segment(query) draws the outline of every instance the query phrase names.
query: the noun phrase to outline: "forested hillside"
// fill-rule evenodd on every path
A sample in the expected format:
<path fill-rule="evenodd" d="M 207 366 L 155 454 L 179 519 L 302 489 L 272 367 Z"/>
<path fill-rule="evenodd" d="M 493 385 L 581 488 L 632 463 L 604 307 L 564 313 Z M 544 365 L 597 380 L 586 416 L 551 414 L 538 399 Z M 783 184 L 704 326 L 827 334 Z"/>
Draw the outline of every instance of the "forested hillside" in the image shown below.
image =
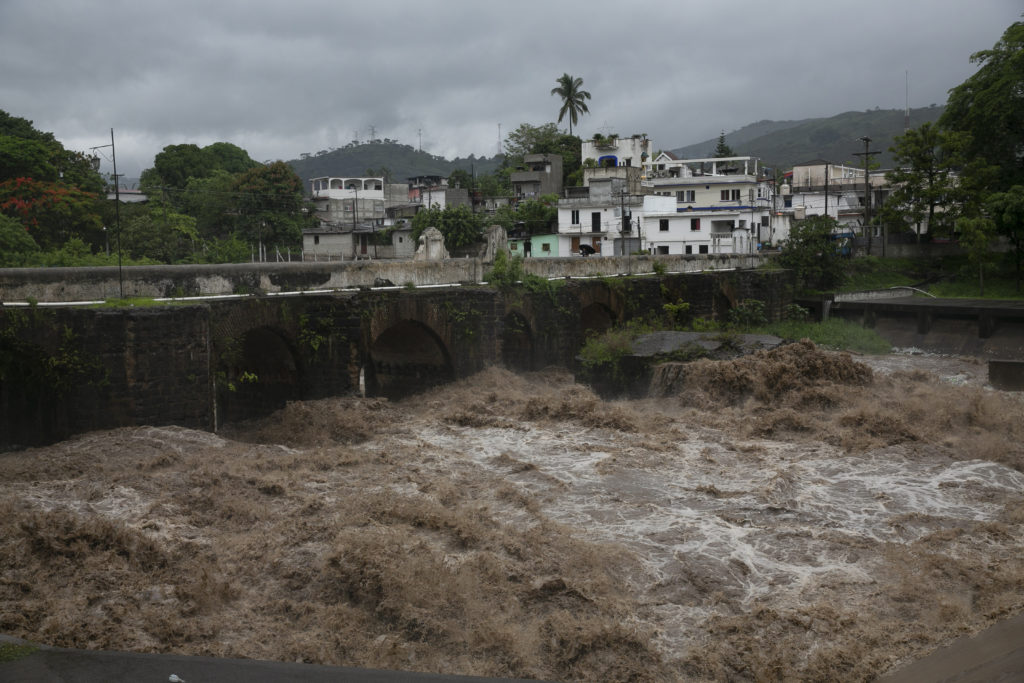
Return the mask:
<path fill-rule="evenodd" d="M 859 166 L 863 163 L 853 153 L 863 151 L 862 136 L 872 138 L 871 149 L 881 152 L 872 159 L 883 168 L 893 167 L 892 155 L 889 151 L 895 137 L 903 134 L 905 124 L 904 109 L 875 110 L 868 111 L 851 111 L 827 118 L 818 118 L 790 121 L 761 121 L 726 134 L 725 141 L 739 155 L 757 156 L 767 165 L 787 170 L 796 164 L 815 159 L 823 159 L 833 162 Z M 676 156 L 693 158 L 711 156 L 718 140 L 714 138 L 699 143 L 671 150 Z M 942 113 L 945 107 L 935 106 L 910 110 L 910 127 L 917 127 L 926 122 L 934 122 Z"/>
<path fill-rule="evenodd" d="M 394 182 L 402 182 L 411 177 L 430 175 L 447 177 L 458 168 L 479 175 L 495 170 L 501 164 L 501 157 L 486 158 L 473 156 L 451 160 L 417 150 L 412 146 L 390 141 L 378 141 L 370 143 L 350 144 L 342 148 L 310 154 L 288 162 L 300 178 L 307 183 L 310 178 L 326 176 L 362 176 L 372 169 L 375 175 L 384 175 L 383 171 L 387 171 Z"/>

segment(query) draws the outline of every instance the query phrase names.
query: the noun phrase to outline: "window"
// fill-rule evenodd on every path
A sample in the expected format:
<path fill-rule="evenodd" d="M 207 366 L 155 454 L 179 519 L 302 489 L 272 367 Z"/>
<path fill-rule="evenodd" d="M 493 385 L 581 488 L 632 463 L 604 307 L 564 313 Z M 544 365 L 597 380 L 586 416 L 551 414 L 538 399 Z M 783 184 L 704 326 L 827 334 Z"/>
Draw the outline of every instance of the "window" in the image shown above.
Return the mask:
<path fill-rule="evenodd" d="M 664 218 L 659 220 L 659 231 L 669 231 L 669 219 Z"/>
<path fill-rule="evenodd" d="M 692 218 L 690 222 L 691 231 L 700 231 L 700 218 Z"/>
<path fill-rule="evenodd" d="M 320 241 L 320 236 L 318 235 L 314 235 L 314 243 L 315 245 L 319 245 Z"/>
<path fill-rule="evenodd" d="M 692 254 L 692 245 L 686 245 L 685 248 L 685 254 Z"/>
<path fill-rule="evenodd" d="M 509 245 L 510 250 L 515 251 L 518 249 L 518 244 L 515 242 L 510 242 Z"/>
<path fill-rule="evenodd" d="M 592 212 L 591 217 L 591 232 L 601 232 L 601 212 Z"/>
<path fill-rule="evenodd" d="M 740 199 L 741 191 L 737 189 L 730 190 L 721 190 L 720 197 L 722 201 L 737 201 Z"/>
<path fill-rule="evenodd" d="M 695 190 L 683 190 L 676 192 L 676 198 L 678 202 L 694 203 L 695 199 Z"/>
<path fill-rule="evenodd" d="M 658 254 L 665 255 L 669 254 L 669 248 L 670 247 L 662 245 L 664 246 L 659 246 L 657 247 L 658 251 Z"/>
<path fill-rule="evenodd" d="M 708 245 L 699 245 L 699 253 L 702 254 L 707 254 L 708 252 Z"/>
<path fill-rule="evenodd" d="M 542 251 L 545 252 L 550 252 L 550 244 L 548 243 L 543 243 L 542 246 Z"/>
<path fill-rule="evenodd" d="M 571 210 L 571 225 L 580 225 L 580 214 L 579 210 Z"/>

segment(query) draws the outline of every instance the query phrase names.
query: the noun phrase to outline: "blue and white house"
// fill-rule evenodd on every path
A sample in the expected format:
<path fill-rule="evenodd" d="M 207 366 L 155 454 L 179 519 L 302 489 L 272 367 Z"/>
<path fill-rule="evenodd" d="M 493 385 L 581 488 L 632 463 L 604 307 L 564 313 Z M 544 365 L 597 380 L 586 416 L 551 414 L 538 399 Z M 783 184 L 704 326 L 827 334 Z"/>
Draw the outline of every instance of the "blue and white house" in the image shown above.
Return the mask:
<path fill-rule="evenodd" d="M 646 249 L 652 254 L 729 254 L 754 253 L 760 244 L 771 242 L 773 182 L 759 165 L 757 157 L 737 157 L 690 159 L 676 159 L 665 152 L 645 163 L 644 191 L 671 201 L 656 202 L 651 211 L 644 211 L 643 233 Z"/>

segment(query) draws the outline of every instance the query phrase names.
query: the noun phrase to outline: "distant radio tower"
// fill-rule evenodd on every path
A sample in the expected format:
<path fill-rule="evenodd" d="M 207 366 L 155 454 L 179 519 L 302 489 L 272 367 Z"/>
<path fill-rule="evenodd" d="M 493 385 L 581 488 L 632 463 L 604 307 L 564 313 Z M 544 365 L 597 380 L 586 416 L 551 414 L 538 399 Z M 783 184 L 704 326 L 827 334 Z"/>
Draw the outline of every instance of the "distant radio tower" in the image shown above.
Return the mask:
<path fill-rule="evenodd" d="M 418 141 L 419 139 L 418 147 L 418 151 L 422 153 L 422 129 L 418 129 Z"/>
<path fill-rule="evenodd" d="M 910 128 L 909 101 L 909 72 L 908 69 L 905 73 L 905 78 L 906 82 L 905 87 L 905 126 L 904 133 L 908 132 Z"/>
<path fill-rule="evenodd" d="M 499 156 L 502 152 L 502 147 L 501 126 L 500 122 L 497 124 L 498 128 L 498 136 L 497 153 Z"/>

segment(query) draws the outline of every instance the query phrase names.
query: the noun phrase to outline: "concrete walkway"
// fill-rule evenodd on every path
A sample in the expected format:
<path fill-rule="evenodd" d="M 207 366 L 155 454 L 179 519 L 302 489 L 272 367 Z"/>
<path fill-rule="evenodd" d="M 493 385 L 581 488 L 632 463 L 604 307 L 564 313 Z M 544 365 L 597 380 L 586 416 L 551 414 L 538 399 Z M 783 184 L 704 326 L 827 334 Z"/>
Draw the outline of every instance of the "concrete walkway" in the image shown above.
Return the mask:
<path fill-rule="evenodd" d="M 489 683 L 513 680 L 337 667 L 237 659 L 227 659 L 166 654 L 149 654 L 78 650 L 41 646 L 30 654 L 14 661 L 0 662 L 0 683 L 115 683 L 119 682 L 146 683 L 168 683 L 177 680 L 187 683 L 392 683 Z M 26 644 L 15 638 L 0 636 L 0 644 Z"/>

